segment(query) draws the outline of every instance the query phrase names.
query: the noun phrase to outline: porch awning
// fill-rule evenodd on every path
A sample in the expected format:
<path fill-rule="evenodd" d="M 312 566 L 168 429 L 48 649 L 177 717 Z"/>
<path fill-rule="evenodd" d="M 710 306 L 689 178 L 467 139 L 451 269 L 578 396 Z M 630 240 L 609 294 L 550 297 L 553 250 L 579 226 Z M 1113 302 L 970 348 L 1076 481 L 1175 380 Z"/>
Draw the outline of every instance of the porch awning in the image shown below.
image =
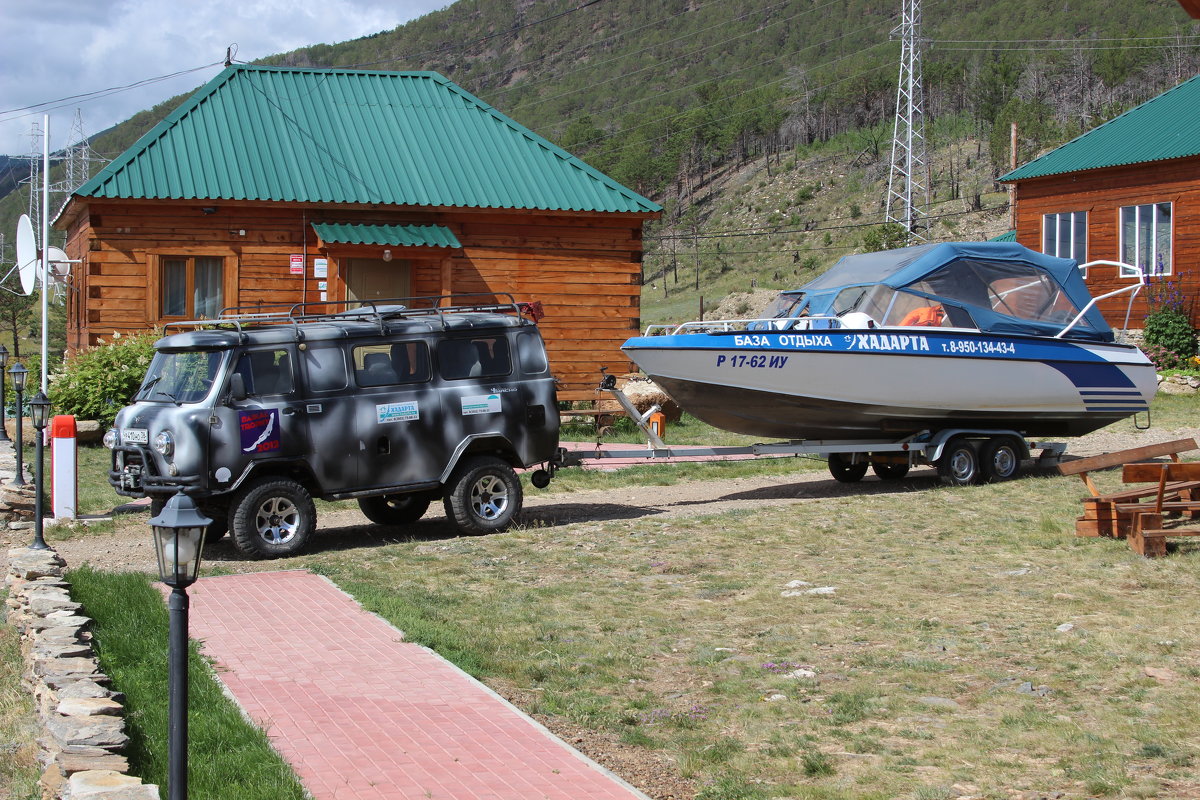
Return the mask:
<path fill-rule="evenodd" d="M 460 248 L 461 244 L 449 228 L 439 225 L 381 225 L 326 223 L 313 223 L 313 228 L 323 242 L 328 243 L 406 247 L 416 246 L 425 247 Z"/>

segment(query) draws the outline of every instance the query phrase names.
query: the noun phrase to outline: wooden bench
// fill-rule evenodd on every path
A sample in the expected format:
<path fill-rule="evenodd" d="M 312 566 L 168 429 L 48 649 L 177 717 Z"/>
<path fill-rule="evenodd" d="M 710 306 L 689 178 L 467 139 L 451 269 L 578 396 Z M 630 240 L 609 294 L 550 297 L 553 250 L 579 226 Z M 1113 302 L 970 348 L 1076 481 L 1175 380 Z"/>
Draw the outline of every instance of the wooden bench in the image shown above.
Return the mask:
<path fill-rule="evenodd" d="M 1124 465 L 1123 480 L 1127 483 L 1155 483 L 1148 502 L 1117 505 L 1122 513 L 1130 515 L 1131 523 L 1128 533 L 1128 541 L 1134 551 L 1146 557 L 1162 556 L 1166 554 L 1166 537 L 1200 536 L 1200 528 L 1178 527 L 1164 528 L 1164 516 L 1172 512 L 1187 516 L 1193 520 L 1200 518 L 1200 500 L 1188 499 L 1168 499 L 1182 494 L 1169 488 L 1182 484 L 1200 484 L 1200 462 L 1134 463 Z"/>
<path fill-rule="evenodd" d="M 1180 453 L 1198 449 L 1195 440 L 1189 438 L 1063 462 L 1058 467 L 1059 474 L 1079 476 L 1092 496 L 1083 498 L 1083 515 L 1076 519 L 1076 535 L 1082 537 L 1106 536 L 1124 538 L 1132 526 L 1132 514 L 1140 509 L 1135 504 L 1158 494 L 1158 487 L 1133 488 L 1111 493 L 1102 493 L 1089 476 L 1089 472 L 1121 466 L 1154 458 L 1169 457 L 1172 463 L 1181 463 Z M 1190 481 L 1170 481 L 1164 488 L 1163 502 L 1191 502 L 1194 494 L 1200 496 L 1200 480 Z M 1162 466 L 1151 463 L 1152 467 Z"/>

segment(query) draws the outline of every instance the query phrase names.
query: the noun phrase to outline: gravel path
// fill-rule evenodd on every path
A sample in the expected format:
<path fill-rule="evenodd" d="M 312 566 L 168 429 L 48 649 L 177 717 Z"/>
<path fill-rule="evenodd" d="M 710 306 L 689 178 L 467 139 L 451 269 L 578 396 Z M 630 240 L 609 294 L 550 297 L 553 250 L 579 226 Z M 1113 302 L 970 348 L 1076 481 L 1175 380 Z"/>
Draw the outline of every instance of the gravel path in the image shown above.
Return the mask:
<path fill-rule="evenodd" d="M 769 506 L 818 501 L 825 497 L 888 493 L 906 494 L 937 485 L 937 476 L 932 468 L 917 468 L 903 481 L 883 482 L 870 477 L 857 484 L 842 484 L 832 480 L 825 471 L 723 480 L 687 481 L 668 486 L 633 486 L 621 489 L 544 493 L 533 490 L 527 492 L 520 523 L 537 527 L 554 527 L 582 522 L 649 518 L 666 519 Z M 102 569 L 157 571 L 144 512 L 119 517 L 116 531 L 100 533 L 76 532 L 65 538 L 50 526 L 45 537 L 73 568 L 86 563 Z M 408 539 L 399 531 L 369 524 L 357 509 L 323 513 L 311 552 L 378 546 Z M 1069 441 L 1068 454 L 1080 457 L 1182 438 L 1200 438 L 1200 427 L 1169 430 L 1153 428 L 1143 431 L 1102 431 Z M 251 561 L 238 554 L 227 537 L 205 549 L 205 565 L 240 572 L 296 567 L 296 560 Z M 456 534 L 446 521 L 437 502 L 417 528 L 425 539 L 453 538 Z M 14 546 L 29 542 L 29 531 L 3 531 L 0 544 Z"/>

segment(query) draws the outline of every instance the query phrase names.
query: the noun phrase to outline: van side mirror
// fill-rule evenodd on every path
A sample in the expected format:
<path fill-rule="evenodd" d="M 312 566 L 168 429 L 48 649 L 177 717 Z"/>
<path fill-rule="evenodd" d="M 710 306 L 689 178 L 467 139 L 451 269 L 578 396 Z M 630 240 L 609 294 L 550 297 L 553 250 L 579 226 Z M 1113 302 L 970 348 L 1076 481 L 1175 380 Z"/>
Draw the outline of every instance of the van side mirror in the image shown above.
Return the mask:
<path fill-rule="evenodd" d="M 236 372 L 230 376 L 230 397 L 231 401 L 240 401 L 246 399 L 247 394 L 244 377 L 242 374 Z"/>

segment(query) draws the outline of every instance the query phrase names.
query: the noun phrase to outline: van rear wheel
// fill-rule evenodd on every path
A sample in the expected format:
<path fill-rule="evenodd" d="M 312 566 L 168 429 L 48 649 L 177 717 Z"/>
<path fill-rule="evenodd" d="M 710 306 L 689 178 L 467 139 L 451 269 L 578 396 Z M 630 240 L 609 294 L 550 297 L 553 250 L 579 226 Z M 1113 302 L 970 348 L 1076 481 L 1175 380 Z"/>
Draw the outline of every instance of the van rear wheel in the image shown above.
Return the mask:
<path fill-rule="evenodd" d="M 520 482 L 511 466 L 499 458 L 487 456 L 466 458 L 451 476 L 444 499 L 446 515 L 461 532 L 470 535 L 486 534 L 506 529 L 522 506 L 522 491 Z"/>
<path fill-rule="evenodd" d="M 264 478 L 251 483 L 240 491 L 231 505 L 229 520 L 235 546 L 241 552 L 252 557 L 275 558 L 296 555 L 306 546 L 315 529 L 316 513 L 312 498 L 302 485 L 290 479 L 276 478 Z"/>
<path fill-rule="evenodd" d="M 358 503 L 363 514 L 374 523 L 381 525 L 395 526 L 409 524 L 419 520 L 426 512 L 431 502 L 430 495 L 421 493 L 407 493 L 359 498 Z"/>

